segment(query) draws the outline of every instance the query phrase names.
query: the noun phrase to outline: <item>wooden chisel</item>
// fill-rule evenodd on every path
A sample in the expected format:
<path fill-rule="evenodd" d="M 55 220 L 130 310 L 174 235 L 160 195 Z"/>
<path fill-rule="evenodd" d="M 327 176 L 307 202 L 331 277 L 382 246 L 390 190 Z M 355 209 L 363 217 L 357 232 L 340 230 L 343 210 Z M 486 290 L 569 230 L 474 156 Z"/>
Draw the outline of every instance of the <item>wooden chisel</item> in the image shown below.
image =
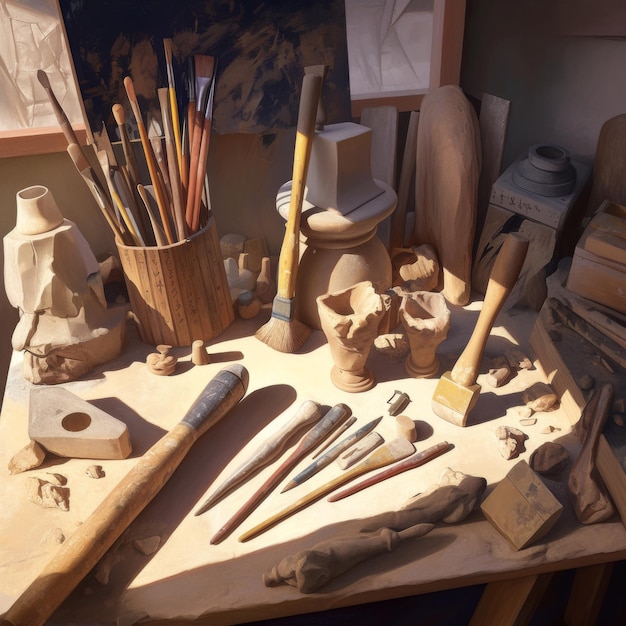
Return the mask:
<path fill-rule="evenodd" d="M 291 515 L 297 512 L 326 495 L 338 487 L 363 474 L 401 460 L 412 454 L 415 450 L 414 445 L 404 438 L 397 438 L 379 448 L 363 461 L 356 466 L 303 497 L 246 532 L 238 538 L 240 542 L 244 542 L 257 536 Z"/>
<path fill-rule="evenodd" d="M 196 516 L 203 513 L 233 490 L 245 480 L 277 458 L 285 448 L 295 434 L 317 422 L 321 419 L 323 413 L 320 405 L 314 401 L 306 400 L 292 418 L 276 432 L 262 443 L 258 450 L 226 479 L 220 485 L 195 512 Z"/>
<path fill-rule="evenodd" d="M 376 428 L 382 419 L 382 416 L 369 422 L 345 438 L 291 479 L 291 481 L 282 489 L 281 493 L 289 490 L 298 485 L 303 483 L 322 469 L 327 466 L 341 454 Z"/>
<path fill-rule="evenodd" d="M 212 538 L 210 544 L 217 544 L 229 535 L 265 498 L 284 477 L 300 460 L 326 437 L 345 419 L 351 415 L 351 410 L 344 404 L 340 403 L 331 408 L 309 433 L 307 433 L 292 453 L 275 471 L 265 482 L 233 516 L 220 529 Z"/>

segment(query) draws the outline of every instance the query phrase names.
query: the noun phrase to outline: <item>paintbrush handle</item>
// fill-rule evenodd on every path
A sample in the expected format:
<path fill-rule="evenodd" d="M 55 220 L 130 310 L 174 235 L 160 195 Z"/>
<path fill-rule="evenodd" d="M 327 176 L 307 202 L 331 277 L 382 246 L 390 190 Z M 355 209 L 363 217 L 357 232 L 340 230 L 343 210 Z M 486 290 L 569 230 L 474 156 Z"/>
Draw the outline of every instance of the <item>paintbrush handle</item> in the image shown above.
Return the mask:
<path fill-rule="evenodd" d="M 78 140 L 72 128 L 68 118 L 51 88 L 47 74 L 43 70 L 39 70 L 37 73 L 38 80 L 45 90 L 53 109 L 55 116 L 68 144 L 73 144 L 80 145 Z"/>
<path fill-rule="evenodd" d="M 383 471 L 341 491 L 328 497 L 328 502 L 334 502 L 342 499 L 396 475 L 414 468 L 421 466 L 452 448 L 449 443 L 444 441 L 437 444 L 402 461 Z"/>
<path fill-rule="evenodd" d="M 211 539 L 210 544 L 217 544 L 229 535 L 267 496 L 284 477 L 299 461 L 307 452 L 317 445 L 336 427 L 338 423 L 350 414 L 350 409 L 345 404 L 338 404 L 331 408 L 321 420 L 301 441 L 292 453 L 250 498 Z"/>
<path fill-rule="evenodd" d="M 315 74 L 306 74 L 303 79 L 298 116 L 294 153 L 291 192 L 289 210 L 283 242 L 280 252 L 278 270 L 277 295 L 282 298 L 290 299 L 294 297 L 295 292 L 299 254 L 299 235 L 301 214 L 305 190 L 308 167 L 315 130 L 315 123 L 318 104 L 320 97 L 322 80 L 320 76 Z"/>
<path fill-rule="evenodd" d="M 469 387 L 475 384 L 478 376 L 480 364 L 486 343 L 496 318 L 508 296 L 512 290 L 518 278 L 525 259 L 529 243 L 528 239 L 519 233 L 510 233 L 506 237 L 494 264 L 488 284 L 481 310 L 475 327 L 465 348 L 455 364 L 451 372 L 451 379 L 464 387 Z"/>
<path fill-rule="evenodd" d="M 112 113 L 118 127 L 119 132 L 127 168 L 132 185 L 135 186 L 141 182 L 139 167 L 125 124 L 125 114 L 123 106 L 117 103 L 112 106 Z"/>
<path fill-rule="evenodd" d="M 168 245 L 167 238 L 152 207 L 148 194 L 144 187 L 141 183 L 137 185 L 137 191 L 146 209 L 154 233 L 157 246 L 164 246 Z"/>
<path fill-rule="evenodd" d="M 408 456 L 414 452 L 414 447 L 407 439 L 396 439 L 375 451 L 367 458 L 355 467 L 316 489 L 254 527 L 239 537 L 239 541 L 243 542 L 255 537 L 289 516 L 318 500 L 340 486 L 367 472 L 383 467 Z"/>
<path fill-rule="evenodd" d="M 199 515 L 207 510 L 214 504 L 257 471 L 264 467 L 278 457 L 284 449 L 294 434 L 318 421 L 322 416 L 322 411 L 319 404 L 308 399 L 301 406 L 294 416 L 276 432 L 264 441 L 256 452 L 224 481 L 194 514 Z"/>
<path fill-rule="evenodd" d="M 158 174 L 158 167 L 156 161 L 143 120 L 136 95 L 133 82 L 130 76 L 124 77 L 124 84 L 130 104 L 131 108 L 136 119 L 137 124 L 151 181 L 153 185 L 156 200 L 160 215 L 163 228 L 169 244 L 174 243 L 174 238 L 169 224 L 168 205 Z"/>

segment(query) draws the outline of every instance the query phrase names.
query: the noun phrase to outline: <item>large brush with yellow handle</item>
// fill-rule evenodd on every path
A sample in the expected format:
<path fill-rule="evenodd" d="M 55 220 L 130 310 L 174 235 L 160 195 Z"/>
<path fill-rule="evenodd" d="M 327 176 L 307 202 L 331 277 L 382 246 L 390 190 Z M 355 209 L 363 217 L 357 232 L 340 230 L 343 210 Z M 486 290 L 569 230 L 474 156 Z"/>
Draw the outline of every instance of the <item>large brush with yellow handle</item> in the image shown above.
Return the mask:
<path fill-rule="evenodd" d="M 150 448 L 100 505 L 61 547 L 36 578 L 0 620 L 1 626 L 42 626 L 64 600 L 97 563 L 122 533 L 161 489 L 182 461 L 196 440 L 213 426 L 236 405 L 245 394 L 248 384 L 248 373 L 245 367 L 237 364 L 220 370 L 201 393 L 183 419 Z"/>
<path fill-rule="evenodd" d="M 525 260 L 529 242 L 527 238 L 518 233 L 510 233 L 506 237 L 493 267 L 478 320 L 467 345 L 455 364 L 451 372 L 444 373 L 438 383 L 432 398 L 432 408 L 434 413 L 445 420 L 460 426 L 465 426 L 470 412 L 477 402 L 481 389 L 477 382 L 480 364 L 486 343 L 497 315 L 516 283 Z"/>
<path fill-rule="evenodd" d="M 277 294 L 273 302 L 271 319 L 256 332 L 256 337 L 274 349 L 286 353 L 293 353 L 301 347 L 310 334 L 310 329 L 304 324 L 294 318 L 295 290 L 299 256 L 299 236 L 301 215 L 305 189 L 307 173 L 315 130 L 316 115 L 322 87 L 322 77 L 317 74 L 306 74 L 303 79 L 298 118 L 295 144 L 291 193 L 287 223 L 279 259 L 277 285 Z"/>

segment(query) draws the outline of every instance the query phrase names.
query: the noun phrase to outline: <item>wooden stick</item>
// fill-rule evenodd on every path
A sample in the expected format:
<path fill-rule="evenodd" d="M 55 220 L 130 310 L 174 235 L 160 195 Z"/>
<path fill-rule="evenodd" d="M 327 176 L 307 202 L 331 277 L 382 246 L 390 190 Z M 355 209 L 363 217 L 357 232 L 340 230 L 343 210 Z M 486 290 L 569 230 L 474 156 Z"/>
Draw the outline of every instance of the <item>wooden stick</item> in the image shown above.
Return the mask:
<path fill-rule="evenodd" d="M 344 490 L 330 496 L 327 500 L 333 502 L 342 499 L 398 474 L 420 466 L 439 456 L 452 448 L 450 443 L 443 441 L 396 464 L 391 467 Z"/>
<path fill-rule="evenodd" d="M 75 144 L 81 146 L 63 109 L 57 99 L 50 84 L 49 79 L 45 71 L 41 70 L 38 70 L 37 75 L 38 80 L 46 92 L 51 104 L 56 118 L 68 144 Z"/>
<path fill-rule="evenodd" d="M 173 121 L 170 116 L 169 99 L 168 89 L 164 88 L 159 88 L 158 93 L 162 116 L 164 129 L 167 160 L 174 213 L 174 223 L 178 240 L 183 240 L 187 235 L 187 229 L 184 214 L 183 200 L 182 199 L 180 172 L 178 165 L 172 125 Z"/>
<path fill-rule="evenodd" d="M 248 372 L 242 365 L 232 365 L 219 372 L 208 384 L 180 422 L 150 448 L 106 498 L 61 546 L 40 574 L 16 601 L 4 616 L 2 623 L 17 626 L 42 626 L 68 595 L 92 569 L 123 532 L 161 489 L 180 464 L 195 442 L 229 412 L 246 393 L 248 382 Z"/>
<path fill-rule="evenodd" d="M 301 406 L 294 416 L 281 428 L 262 443 L 259 449 L 224 481 L 198 509 L 195 513 L 196 516 L 203 513 L 228 494 L 239 485 L 279 456 L 295 433 L 299 432 L 304 428 L 316 423 L 323 416 L 320 405 L 308 399 Z"/>
<path fill-rule="evenodd" d="M 142 184 L 137 184 L 137 190 L 139 195 L 143 202 L 149 217 L 155 237 L 156 244 L 159 246 L 164 246 L 168 245 L 168 242 L 164 232 L 154 211 L 151 204 L 150 199 L 145 188 Z"/>
<path fill-rule="evenodd" d="M 112 113 L 118 127 L 120 138 L 131 183 L 134 187 L 141 182 L 140 172 L 138 162 L 135 154 L 126 128 L 124 107 L 118 103 L 113 105 L 112 109 Z"/>
<path fill-rule="evenodd" d="M 353 415 L 337 429 L 333 435 L 326 441 L 312 457 L 314 459 L 320 455 L 330 446 L 351 426 L 355 423 L 357 418 Z"/>
<path fill-rule="evenodd" d="M 329 410 L 319 423 L 304 437 L 292 453 L 248 500 L 218 531 L 210 540 L 210 544 L 217 544 L 227 537 L 265 498 L 294 466 L 311 450 L 317 445 L 336 428 L 338 424 L 350 415 L 350 408 L 343 404 L 337 404 Z"/>
<path fill-rule="evenodd" d="M 133 82 L 131 76 L 124 77 L 124 84 L 138 127 L 151 181 L 152 182 L 163 228 L 169 244 L 174 243 L 174 237 L 170 226 L 167 201 L 158 176 L 158 168 L 143 120 L 136 95 Z"/>
<path fill-rule="evenodd" d="M 251 529 L 239 537 L 239 541 L 243 542 L 253 538 L 264 532 L 279 522 L 323 497 L 338 487 L 365 473 L 395 462 L 407 457 L 415 451 L 414 445 L 404 438 L 398 438 L 380 447 L 362 462 L 349 470 L 293 503 Z"/>

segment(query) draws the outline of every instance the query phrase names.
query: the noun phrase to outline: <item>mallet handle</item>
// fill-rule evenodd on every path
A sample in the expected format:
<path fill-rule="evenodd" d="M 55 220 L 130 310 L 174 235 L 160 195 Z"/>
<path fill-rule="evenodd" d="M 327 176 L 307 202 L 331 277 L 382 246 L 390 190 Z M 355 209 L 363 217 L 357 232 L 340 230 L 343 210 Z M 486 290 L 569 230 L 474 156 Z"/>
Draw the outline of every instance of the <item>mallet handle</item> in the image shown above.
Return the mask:
<path fill-rule="evenodd" d="M 453 381 L 465 387 L 469 387 L 475 384 L 478 376 L 480 364 L 486 343 L 496 318 L 517 280 L 525 259 L 529 243 L 528 239 L 519 233 L 510 233 L 506 237 L 494 264 L 490 277 L 481 310 L 474 330 L 465 348 L 452 369 L 451 376 Z"/>
<path fill-rule="evenodd" d="M 248 374 L 244 366 L 236 365 L 221 370 L 207 385 L 183 419 L 148 450 L 101 504 L 60 548 L 38 576 L 17 600 L 3 617 L 1 624 L 17 626 L 41 626 L 78 584 L 92 569 L 123 532 L 167 482 L 197 439 L 216 423 L 239 402 L 247 390 Z"/>

